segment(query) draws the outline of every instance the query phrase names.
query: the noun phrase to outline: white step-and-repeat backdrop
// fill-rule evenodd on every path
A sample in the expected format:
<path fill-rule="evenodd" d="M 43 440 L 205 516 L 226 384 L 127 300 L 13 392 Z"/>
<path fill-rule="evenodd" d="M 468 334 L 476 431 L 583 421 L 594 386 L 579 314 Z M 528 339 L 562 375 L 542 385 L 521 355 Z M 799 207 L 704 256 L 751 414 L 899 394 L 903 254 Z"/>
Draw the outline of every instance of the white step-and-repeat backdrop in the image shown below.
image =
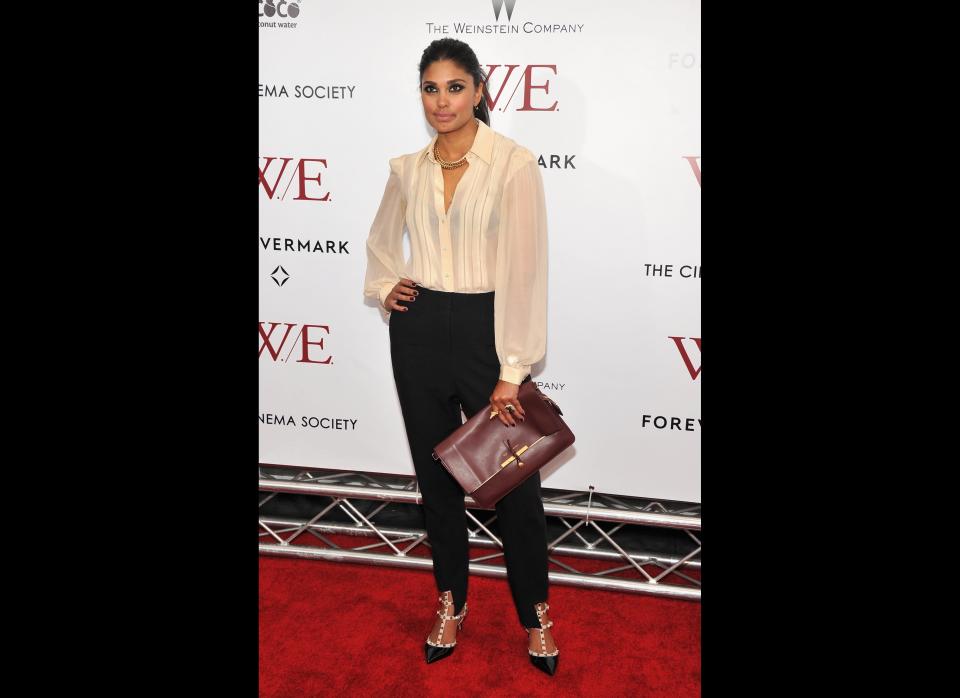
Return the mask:
<path fill-rule="evenodd" d="M 563 0 L 421 0 L 336 3 L 317 0 L 261 1 L 259 5 L 259 321 L 259 409 L 260 463 L 413 474 L 390 364 L 388 326 L 378 310 L 364 299 L 365 242 L 389 173 L 388 158 L 422 149 L 434 135 L 421 112 L 417 67 L 423 49 L 435 38 L 454 37 L 470 44 L 489 76 L 490 126 L 540 155 L 547 203 L 550 253 L 547 357 L 533 368 L 533 380 L 560 405 L 577 438 L 576 445 L 543 472 L 545 486 L 700 502 L 701 388 L 700 0 L 577 1 Z"/>

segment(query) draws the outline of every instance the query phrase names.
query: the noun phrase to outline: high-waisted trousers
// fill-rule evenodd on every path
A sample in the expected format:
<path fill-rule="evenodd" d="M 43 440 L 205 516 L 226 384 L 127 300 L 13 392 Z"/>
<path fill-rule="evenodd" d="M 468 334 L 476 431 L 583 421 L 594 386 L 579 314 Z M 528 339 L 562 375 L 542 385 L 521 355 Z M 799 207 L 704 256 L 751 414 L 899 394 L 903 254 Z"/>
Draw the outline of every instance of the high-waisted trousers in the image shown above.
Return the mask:
<path fill-rule="evenodd" d="M 462 424 L 461 409 L 468 418 L 490 407 L 489 399 L 499 379 L 500 366 L 495 347 L 494 322 L 494 292 L 478 293 L 443 292 L 416 286 L 419 293 L 415 300 L 399 302 L 410 309 L 391 311 L 389 322 L 392 367 L 409 445 L 423 502 L 425 525 L 432 552 L 434 575 L 439 592 L 451 590 L 457 614 L 466 600 L 468 577 L 468 536 L 463 489 L 432 455 L 434 447 Z M 501 499 L 495 506 L 509 584 L 520 622 L 527 628 L 540 627 L 533 605 L 547 599 L 548 586 L 546 530 L 539 472 Z"/>

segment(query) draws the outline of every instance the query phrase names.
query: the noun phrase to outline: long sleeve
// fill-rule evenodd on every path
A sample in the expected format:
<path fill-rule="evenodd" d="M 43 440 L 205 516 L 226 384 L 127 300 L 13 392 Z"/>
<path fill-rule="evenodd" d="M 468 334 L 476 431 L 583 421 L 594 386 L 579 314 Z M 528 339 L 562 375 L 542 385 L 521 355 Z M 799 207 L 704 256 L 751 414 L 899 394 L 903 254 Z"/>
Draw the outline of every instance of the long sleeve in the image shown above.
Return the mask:
<path fill-rule="evenodd" d="M 542 178 L 537 160 L 527 153 L 520 165 L 513 170 L 504 186 L 501 217 L 498 234 L 494 321 L 496 350 L 501 366 L 500 379 L 519 385 L 529 373 L 532 365 L 544 357 L 546 346 L 547 296 L 547 220 Z"/>
<path fill-rule="evenodd" d="M 367 256 L 367 266 L 364 287 L 364 296 L 378 300 L 383 313 L 389 313 L 383 306 L 384 300 L 401 277 L 405 265 L 402 246 L 405 205 L 402 192 L 400 173 L 403 159 L 399 157 L 390 160 L 390 173 L 380 205 L 372 224 L 366 244 Z"/>

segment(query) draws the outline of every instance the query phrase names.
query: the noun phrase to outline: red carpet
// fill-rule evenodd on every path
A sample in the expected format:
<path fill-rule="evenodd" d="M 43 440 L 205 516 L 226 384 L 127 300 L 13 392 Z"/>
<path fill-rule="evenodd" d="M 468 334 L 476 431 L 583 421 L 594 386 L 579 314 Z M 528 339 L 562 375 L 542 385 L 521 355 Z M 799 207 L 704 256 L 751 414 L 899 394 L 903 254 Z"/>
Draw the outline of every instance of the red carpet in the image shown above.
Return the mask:
<path fill-rule="evenodd" d="M 526 652 L 526 636 L 517 619 L 506 580 L 471 576 L 468 599 L 470 609 L 452 656 L 428 666 L 423 659 L 423 643 L 433 621 L 436 597 L 432 572 L 354 564 L 260 556 L 260 698 L 305 698 L 346 694 L 353 696 L 615 696 L 680 698 L 700 695 L 700 603 L 552 585 L 549 599 L 556 638 L 561 651 L 558 675 L 548 678 L 531 665 Z"/>

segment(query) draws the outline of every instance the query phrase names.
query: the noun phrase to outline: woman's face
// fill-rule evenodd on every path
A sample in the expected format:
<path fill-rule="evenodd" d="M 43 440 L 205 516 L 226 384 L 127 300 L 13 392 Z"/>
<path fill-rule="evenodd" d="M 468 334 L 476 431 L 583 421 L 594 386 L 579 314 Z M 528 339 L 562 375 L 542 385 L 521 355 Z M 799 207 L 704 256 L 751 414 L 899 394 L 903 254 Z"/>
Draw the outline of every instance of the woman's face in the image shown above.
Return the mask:
<path fill-rule="evenodd" d="M 482 98 L 482 86 L 475 88 L 473 78 L 455 63 L 449 60 L 434 61 L 424 72 L 421 82 L 421 96 L 426 117 L 431 126 L 440 133 L 451 133 L 472 122 L 474 118 L 474 109 Z"/>

